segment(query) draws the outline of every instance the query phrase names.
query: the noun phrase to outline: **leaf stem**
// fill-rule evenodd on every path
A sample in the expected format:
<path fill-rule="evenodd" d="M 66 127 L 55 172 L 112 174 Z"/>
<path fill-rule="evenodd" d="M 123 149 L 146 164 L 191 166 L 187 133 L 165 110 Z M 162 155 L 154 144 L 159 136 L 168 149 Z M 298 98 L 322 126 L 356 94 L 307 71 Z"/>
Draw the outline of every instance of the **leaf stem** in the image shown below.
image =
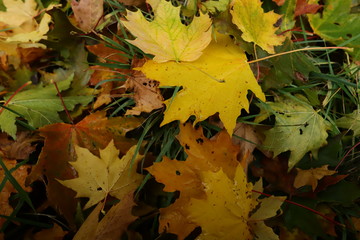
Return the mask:
<path fill-rule="evenodd" d="M 257 59 L 250 61 L 246 62 L 249 64 L 255 63 L 258 62 L 275 57 L 276 57 L 292 53 L 304 51 L 314 50 L 318 50 L 335 49 L 342 49 L 347 50 L 352 48 L 346 47 L 309 47 L 311 48 L 307 48 L 297 49 L 293 50 L 284 52 L 271 55 L 263 58 Z"/>
<path fill-rule="evenodd" d="M 0 114 L 2 113 L 5 108 L 3 106 L 7 106 L 9 103 L 13 98 L 17 94 L 24 88 L 32 83 L 33 82 L 29 81 L 27 82 L 21 86 L 11 95 L 7 101 L 3 104 L 0 110 Z"/>
<path fill-rule="evenodd" d="M 62 104 L 66 114 L 68 118 L 72 125 L 74 125 L 73 119 L 72 118 L 66 106 L 62 96 L 60 92 L 56 82 L 52 80 L 51 79 L 51 83 L 53 83 L 55 87 L 57 92 Z"/>
<path fill-rule="evenodd" d="M 313 209 L 304 205 L 294 202 L 290 200 L 283 200 L 283 201 L 293 205 L 295 205 L 310 211 L 322 217 L 328 221 L 334 224 L 339 226 L 344 227 L 344 225 L 336 221 L 325 215 L 320 212 Z M 253 190 L 251 191 L 265 196 L 269 197 L 273 196 L 271 194 L 267 194 L 256 190 Z M 282 201 L 281 199 L 280 201 Z"/>

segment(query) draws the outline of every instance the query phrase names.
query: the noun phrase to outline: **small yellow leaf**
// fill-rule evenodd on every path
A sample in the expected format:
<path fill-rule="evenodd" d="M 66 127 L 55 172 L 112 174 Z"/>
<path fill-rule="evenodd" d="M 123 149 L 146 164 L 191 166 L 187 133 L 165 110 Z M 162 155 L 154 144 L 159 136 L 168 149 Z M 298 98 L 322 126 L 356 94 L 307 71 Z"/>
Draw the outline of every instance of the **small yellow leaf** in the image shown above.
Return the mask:
<path fill-rule="evenodd" d="M 233 43 L 232 39 L 228 36 L 219 34 L 217 37 L 217 42 L 212 42 L 200 58 L 195 61 L 190 63 L 184 62 L 178 63 L 174 62 L 160 63 L 151 60 L 146 62 L 142 67 L 138 68 L 141 71 L 150 79 L 154 79 L 160 82 L 160 86 L 182 86 L 183 90 L 179 91 L 174 98 L 165 102 L 167 107 L 162 125 L 164 125 L 175 120 L 179 120 L 183 123 L 192 115 L 196 116 L 196 122 L 205 120 L 210 116 L 218 112 L 220 118 L 228 132 L 231 135 L 236 124 L 236 120 L 242 109 L 248 110 L 249 104 L 247 97 L 248 91 L 251 90 L 260 100 L 265 101 L 265 96 L 257 82 L 249 65 L 244 51 Z"/>
<path fill-rule="evenodd" d="M 134 164 L 133 169 L 130 169 L 132 159 L 136 146 L 132 147 L 123 158 L 118 159 L 119 152 L 114 145 L 112 140 L 107 147 L 100 151 L 100 158 L 92 154 L 88 149 L 75 146 L 75 150 L 77 155 L 77 161 L 69 163 L 75 168 L 78 173 L 78 178 L 67 180 L 57 180 L 63 185 L 76 191 L 77 193 L 76 197 L 85 197 L 90 198 L 84 208 L 86 209 L 96 204 L 105 198 L 109 194 L 120 199 L 129 192 L 135 190 L 142 179 L 142 175 L 136 173 L 136 163 L 142 156 L 138 156 Z"/>
<path fill-rule="evenodd" d="M 299 188 L 306 185 L 311 185 L 313 192 L 316 188 L 319 180 L 326 176 L 332 175 L 336 173 L 336 171 L 330 170 L 328 170 L 328 165 L 324 165 L 324 166 L 317 168 L 313 168 L 306 170 L 304 170 L 297 168 L 297 174 L 294 181 L 294 187 Z"/>
<path fill-rule="evenodd" d="M 265 13 L 261 6 L 262 2 L 259 0 L 235 0 L 231 3 L 231 7 L 230 11 L 232 15 L 232 20 L 235 25 L 243 32 L 242 37 L 245 41 L 253 42 L 269 53 L 275 53 L 274 46 L 281 45 L 284 40 L 285 40 L 285 36 L 281 36 L 276 34 L 277 29 L 274 25 L 278 20 L 281 16 L 277 14 L 272 11 Z"/>
<path fill-rule="evenodd" d="M 174 7 L 170 1 L 160 0 L 147 1 L 152 6 L 154 13 L 154 20 L 150 22 L 145 18 L 139 10 L 136 12 L 127 11 L 126 21 L 122 21 L 122 24 L 137 38 L 130 42 L 145 52 L 156 56 L 152 59 L 157 62 L 165 62 L 170 60 L 181 61 L 193 61 L 200 57 L 203 50 L 207 47 L 211 40 L 211 20 L 208 16 L 201 13 L 199 17 L 195 17 L 191 23 L 187 26 L 181 23 L 180 16 L 180 6 Z"/>

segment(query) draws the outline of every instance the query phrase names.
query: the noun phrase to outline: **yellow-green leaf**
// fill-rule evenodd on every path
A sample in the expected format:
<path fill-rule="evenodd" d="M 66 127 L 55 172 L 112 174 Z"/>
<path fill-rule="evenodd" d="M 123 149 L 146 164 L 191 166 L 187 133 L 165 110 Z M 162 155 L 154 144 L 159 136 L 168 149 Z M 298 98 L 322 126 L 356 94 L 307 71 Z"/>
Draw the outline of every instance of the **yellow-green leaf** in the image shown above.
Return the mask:
<path fill-rule="evenodd" d="M 218 112 L 221 119 L 229 134 L 232 134 L 236 121 L 242 109 L 248 110 L 249 104 L 247 97 L 248 91 L 251 90 L 259 98 L 265 102 L 265 97 L 253 74 L 247 61 L 246 55 L 242 49 L 235 45 L 229 37 L 224 35 L 217 35 L 217 42 L 212 42 L 199 59 L 190 63 L 178 63 L 174 62 L 160 63 L 151 60 L 146 62 L 142 67 L 138 68 L 141 71 L 150 79 L 154 79 L 160 82 L 160 86 L 181 86 L 184 88 L 176 94 L 175 98 L 165 102 L 167 108 L 162 125 L 166 124 L 177 119 L 184 123 L 192 115 L 196 115 L 196 122 L 201 121 Z"/>
<path fill-rule="evenodd" d="M 130 42 L 145 52 L 151 54 L 155 55 L 154 61 L 159 62 L 165 62 L 170 60 L 181 61 L 193 61 L 200 57 L 203 50 L 207 47 L 211 40 L 211 19 L 206 15 L 200 13 L 200 17 L 195 17 L 191 23 L 187 26 L 183 25 L 180 19 L 180 6 L 174 7 L 171 3 L 171 1 L 159 0 L 152 0 L 147 2 L 152 6 L 154 13 L 154 20 L 150 22 L 142 14 L 139 10 L 135 12 L 127 11 L 126 21 L 122 21 L 122 24 L 137 38 Z"/>
<path fill-rule="evenodd" d="M 274 46 L 281 45 L 284 40 L 285 40 L 285 36 L 281 36 L 276 34 L 277 29 L 274 25 L 278 20 L 281 16 L 277 14 L 272 11 L 265 13 L 261 6 L 262 2 L 259 0 L 235 0 L 231 3 L 231 7 L 230 11 L 232 15 L 232 20 L 235 25 L 243 32 L 242 37 L 245 41 L 253 42 L 269 53 L 274 53 Z"/>

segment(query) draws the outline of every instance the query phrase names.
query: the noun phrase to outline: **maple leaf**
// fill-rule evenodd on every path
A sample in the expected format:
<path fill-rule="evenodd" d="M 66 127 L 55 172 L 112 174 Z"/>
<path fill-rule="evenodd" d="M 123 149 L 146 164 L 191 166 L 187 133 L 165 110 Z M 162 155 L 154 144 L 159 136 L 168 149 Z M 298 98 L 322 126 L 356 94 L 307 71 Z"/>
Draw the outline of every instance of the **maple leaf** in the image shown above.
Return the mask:
<path fill-rule="evenodd" d="M 214 14 L 219 12 L 223 12 L 227 10 L 231 1 L 229 0 L 209 0 L 201 3 L 209 12 Z"/>
<path fill-rule="evenodd" d="M 75 150 L 77 157 L 77 161 L 69 163 L 77 170 L 78 178 L 67 180 L 57 180 L 63 185 L 76 191 L 77 193 L 76 198 L 85 197 L 90 198 L 83 209 L 86 209 L 96 204 L 100 201 L 106 198 L 108 194 L 120 198 L 127 193 L 135 190 L 142 179 L 142 176 L 136 173 L 136 168 L 135 166 L 129 175 L 130 166 L 133 164 L 137 167 L 137 162 L 142 156 L 138 155 L 134 162 L 132 164 L 131 160 L 134 154 L 136 146 L 132 147 L 122 159 L 118 159 L 119 151 L 114 145 L 112 140 L 107 147 L 100 151 L 100 158 L 92 154 L 88 149 L 75 146 Z"/>
<path fill-rule="evenodd" d="M 27 120 L 29 124 L 35 128 L 41 127 L 45 125 L 63 121 L 59 118 L 58 112 L 63 111 L 64 107 L 60 99 L 57 95 L 57 89 L 51 84 L 44 87 L 40 85 L 34 88 L 17 93 L 8 104 L 6 109 L 0 114 L 0 128 L 14 138 L 16 138 L 16 133 L 17 129 L 15 122 L 18 115 L 11 111 L 12 110 L 18 113 Z M 68 110 L 73 110 L 77 104 L 86 105 L 92 100 L 93 96 L 64 96 L 63 99 L 65 105 Z M 59 92 L 68 89 L 70 86 L 73 75 L 71 75 L 68 79 L 58 83 Z M 4 99 L 5 101 L 9 99 L 12 94 L 8 94 Z"/>
<path fill-rule="evenodd" d="M 332 175 L 336 173 L 336 171 L 330 170 L 328 170 L 328 165 L 325 165 L 321 167 L 304 170 L 297 168 L 297 174 L 294 181 L 294 187 L 299 188 L 306 185 L 311 185 L 313 192 L 316 188 L 318 184 L 318 180 L 322 179 L 325 175 L 326 176 Z"/>
<path fill-rule="evenodd" d="M 212 42 L 199 59 L 190 63 L 183 62 L 179 63 L 174 62 L 160 63 L 151 60 L 146 62 L 142 67 L 135 69 L 142 71 L 148 78 L 156 80 L 160 82 L 160 86 L 181 86 L 184 88 L 178 92 L 174 98 L 164 101 L 167 107 L 162 125 L 164 125 L 175 120 L 179 120 L 183 123 L 192 115 L 196 115 L 196 122 L 204 120 L 215 113 L 219 112 L 219 116 L 229 134 L 231 134 L 236 124 L 236 120 L 240 113 L 241 109 L 249 110 L 249 103 L 247 99 L 248 90 L 251 90 L 260 100 L 265 101 L 265 97 L 252 72 L 249 66 L 246 62 L 246 56 L 242 49 L 232 43 L 234 42 L 227 36 L 218 34 L 217 38 L 217 42 Z"/>
<path fill-rule="evenodd" d="M 116 117 L 108 119 L 105 112 L 97 112 L 87 116 L 81 121 L 75 125 L 61 123 L 48 125 L 39 129 L 40 135 L 45 138 L 44 145 L 40 154 L 38 162 L 34 167 L 27 180 L 28 185 L 29 184 L 39 179 L 44 179 L 44 175 L 47 180 L 46 186 L 47 196 L 50 204 L 62 214 L 63 214 L 71 224 L 73 221 L 73 216 L 76 206 L 76 202 L 74 198 L 75 194 L 72 190 L 60 184 L 56 179 L 64 180 L 73 178 L 77 175 L 69 163 L 76 160 L 74 146 L 84 147 L 94 154 L 99 155 L 99 149 L 105 148 L 113 138 L 116 147 L 124 153 L 132 146 L 137 143 L 136 141 L 125 138 L 125 133 L 141 125 L 142 119 L 126 117 L 128 118 Z"/>
<path fill-rule="evenodd" d="M 359 136 L 360 134 L 360 112 L 357 108 L 357 110 L 355 110 L 351 113 L 344 116 L 336 120 L 336 125 L 341 128 L 349 129 L 353 130 L 354 137 L 355 136 Z"/>
<path fill-rule="evenodd" d="M 103 0 L 83 0 L 75 1 L 77 0 L 72 0 L 71 2 L 71 6 L 74 13 L 75 18 L 80 29 L 84 31 L 84 32 L 88 32 L 98 25 L 100 21 L 99 21 L 103 14 Z"/>
<path fill-rule="evenodd" d="M 354 51 L 349 53 L 357 60 L 360 60 L 360 38 L 355 38 L 356 33 L 360 33 L 360 19 L 357 14 L 351 14 L 352 0 L 335 0 L 329 1 L 325 1 L 324 11 L 322 13 L 312 14 L 307 15 L 311 26 L 314 32 L 325 40 L 333 43 L 339 45 L 346 42 L 345 46 L 349 47 L 354 48 Z M 319 2 L 315 0 L 310 3 L 316 3 Z"/>
<path fill-rule="evenodd" d="M 135 204 L 133 198 L 133 193 L 125 195 L 121 202 L 111 207 L 111 208 L 99 222 L 99 214 L 103 207 L 103 204 L 99 203 L 97 207 L 92 211 L 74 237 L 74 240 L 81 240 L 85 239 L 90 240 L 98 240 L 102 239 L 111 240 L 116 240 L 120 239 L 122 234 L 127 230 L 128 225 L 136 219 L 132 214 L 132 208 Z"/>
<path fill-rule="evenodd" d="M 276 156 L 283 152 L 290 150 L 291 154 L 289 160 L 289 169 L 292 169 L 308 151 L 311 151 L 315 158 L 317 158 L 317 153 L 319 148 L 327 144 L 327 131 L 330 127 L 329 123 L 325 120 L 311 107 L 299 94 L 296 101 L 292 98 L 280 98 L 276 99 L 276 102 L 269 102 L 268 105 L 269 109 L 262 109 L 263 116 L 259 117 L 256 121 L 260 121 L 260 119 L 267 118 L 269 115 L 274 114 L 276 119 L 275 126 L 269 130 L 265 131 L 266 138 L 263 144 L 266 149 L 274 152 L 274 156 Z"/>
<path fill-rule="evenodd" d="M 252 192 L 251 193 L 252 188 L 251 184 L 248 184 L 242 167 L 237 167 L 234 180 L 229 179 L 222 170 L 215 172 L 206 171 L 202 173 L 202 178 L 207 198 L 205 199 L 198 199 L 192 198 L 188 205 L 189 218 L 193 221 L 200 225 L 202 229 L 202 234 L 198 237 L 201 239 L 236 239 L 240 237 L 242 239 L 252 239 L 252 235 L 247 223 L 250 211 L 253 209 L 253 199 L 251 198 Z"/>
<path fill-rule="evenodd" d="M 126 21 L 121 21 L 124 26 L 136 37 L 136 40 L 128 41 L 138 47 L 146 53 L 149 53 L 155 55 L 153 60 L 157 62 L 165 62 L 170 60 L 181 61 L 193 61 L 199 58 L 203 50 L 207 47 L 211 40 L 211 20 L 208 16 L 201 13 L 199 17 L 195 17 L 191 23 L 187 26 L 181 23 L 180 16 L 180 6 L 174 7 L 171 2 L 164 0 L 150 0 L 147 2 L 151 5 L 154 12 L 154 20 L 150 22 L 142 15 L 141 11 L 133 12 L 127 10 Z"/>
<path fill-rule="evenodd" d="M 269 53 L 275 53 L 274 46 L 281 45 L 284 40 L 285 40 L 285 36 L 280 36 L 275 33 L 278 28 L 273 26 L 278 20 L 281 16 L 271 11 L 264 13 L 264 11 L 261 7 L 262 2 L 259 0 L 232 0 L 230 11 L 232 15 L 232 21 L 243 33 L 241 38 L 248 42 L 253 42 Z"/>
<path fill-rule="evenodd" d="M 186 205 L 191 197 L 195 197 L 200 199 L 205 196 L 202 190 L 202 181 L 200 176 L 202 171 L 217 171 L 221 170 L 232 179 L 235 175 L 236 166 L 240 163 L 237 160 L 239 148 L 233 144 L 231 139 L 227 132 L 223 131 L 210 140 L 205 137 L 201 127 L 195 130 L 191 124 L 180 125 L 180 132 L 177 138 L 180 142 L 188 156 L 186 161 L 171 160 L 165 157 L 162 162 L 156 163 L 146 169 L 155 177 L 158 182 L 165 184 L 164 191 L 180 191 L 180 198 L 175 201 L 175 203 L 166 208 L 160 209 L 160 215 L 159 232 L 164 230 L 178 235 L 179 239 L 185 238 L 197 225 L 187 219 L 188 212 L 186 209 Z"/>
<path fill-rule="evenodd" d="M 17 134 L 16 140 L 10 140 L 8 135 L 4 133 L 0 133 L 0 156 L 5 157 L 3 158 L 10 159 L 23 160 L 28 159 L 30 154 L 36 149 L 36 144 L 33 144 L 33 142 L 41 141 L 41 137 L 36 134 L 32 133 L 33 132 L 22 131 Z"/>

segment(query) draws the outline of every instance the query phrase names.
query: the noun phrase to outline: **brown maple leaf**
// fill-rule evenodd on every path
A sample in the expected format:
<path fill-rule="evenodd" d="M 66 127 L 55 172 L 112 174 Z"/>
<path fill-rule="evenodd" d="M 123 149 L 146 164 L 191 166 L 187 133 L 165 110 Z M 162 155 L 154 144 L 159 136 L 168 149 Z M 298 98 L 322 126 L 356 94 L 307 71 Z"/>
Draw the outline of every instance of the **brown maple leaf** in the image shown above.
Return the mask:
<path fill-rule="evenodd" d="M 306 0 L 297 0 L 296 5 L 294 16 L 296 17 L 305 14 L 315 14 L 322 6 L 323 5 L 313 4 L 308 4 L 308 1 Z"/>

